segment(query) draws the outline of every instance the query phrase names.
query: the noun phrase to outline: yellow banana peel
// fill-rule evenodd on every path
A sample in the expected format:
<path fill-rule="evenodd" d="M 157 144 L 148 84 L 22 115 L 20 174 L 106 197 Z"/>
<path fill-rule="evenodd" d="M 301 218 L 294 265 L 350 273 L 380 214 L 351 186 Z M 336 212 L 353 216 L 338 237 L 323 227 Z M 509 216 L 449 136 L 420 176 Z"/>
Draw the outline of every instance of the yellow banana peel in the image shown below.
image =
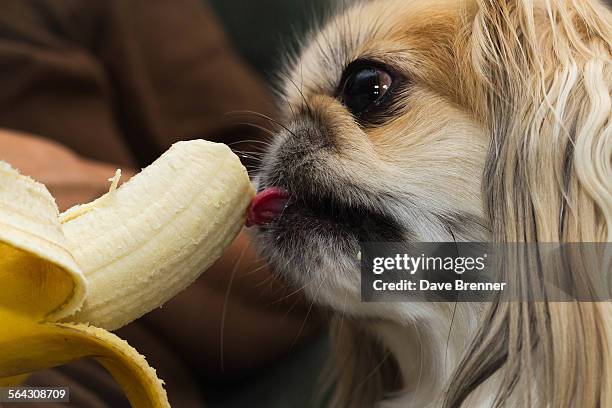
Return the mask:
<path fill-rule="evenodd" d="M 108 331 L 123 326 L 163 303 L 190 284 L 217 259 L 241 229 L 244 222 L 246 208 L 254 193 L 247 174 L 236 156 L 224 145 L 197 140 L 177 143 L 159 159 L 128 182 L 92 203 L 77 207 L 60 215 L 54 200 L 44 185 L 20 174 L 6 163 L 0 161 L 0 323 L 0 386 L 18 384 L 28 373 L 64 364 L 82 358 L 94 358 L 108 370 L 122 387 L 133 407 L 169 407 L 163 383 L 141 355 L 123 340 Z"/>

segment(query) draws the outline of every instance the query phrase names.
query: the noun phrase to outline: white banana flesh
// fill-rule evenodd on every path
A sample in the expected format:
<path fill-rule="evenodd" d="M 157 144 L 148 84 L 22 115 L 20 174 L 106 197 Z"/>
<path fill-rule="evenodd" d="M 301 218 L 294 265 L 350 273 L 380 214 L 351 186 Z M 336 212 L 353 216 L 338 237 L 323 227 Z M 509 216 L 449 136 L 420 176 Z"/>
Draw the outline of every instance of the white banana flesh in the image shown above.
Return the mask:
<path fill-rule="evenodd" d="M 68 247 L 89 283 L 87 296 L 80 311 L 65 320 L 83 322 L 114 331 L 167 301 L 189 285 L 218 258 L 244 225 L 245 211 L 254 194 L 248 175 L 238 159 L 226 145 L 197 140 L 177 143 L 152 164 L 130 180 L 89 205 L 75 207 L 60 216 Z"/>

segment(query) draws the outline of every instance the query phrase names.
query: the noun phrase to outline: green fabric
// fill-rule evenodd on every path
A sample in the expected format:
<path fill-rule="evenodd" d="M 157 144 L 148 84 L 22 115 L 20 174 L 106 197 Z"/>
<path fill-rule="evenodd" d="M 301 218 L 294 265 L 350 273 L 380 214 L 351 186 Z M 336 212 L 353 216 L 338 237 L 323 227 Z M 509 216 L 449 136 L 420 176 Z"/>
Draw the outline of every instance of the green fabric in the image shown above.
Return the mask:
<path fill-rule="evenodd" d="M 313 26 L 312 22 L 319 20 L 326 14 L 330 7 L 330 0 L 211 0 L 209 2 L 223 24 L 230 39 L 244 59 L 268 80 L 272 80 L 272 74 L 278 71 L 282 64 L 287 48 L 292 49 L 297 45 L 296 39 L 303 36 Z"/>
<path fill-rule="evenodd" d="M 207 407 L 214 408 L 316 408 L 325 406 L 325 395 L 322 395 L 321 380 L 329 349 L 328 336 L 324 335 L 319 338 L 295 350 L 284 360 L 253 378 L 248 378 L 230 390 L 223 390 L 224 398 L 217 401 L 207 401 Z"/>

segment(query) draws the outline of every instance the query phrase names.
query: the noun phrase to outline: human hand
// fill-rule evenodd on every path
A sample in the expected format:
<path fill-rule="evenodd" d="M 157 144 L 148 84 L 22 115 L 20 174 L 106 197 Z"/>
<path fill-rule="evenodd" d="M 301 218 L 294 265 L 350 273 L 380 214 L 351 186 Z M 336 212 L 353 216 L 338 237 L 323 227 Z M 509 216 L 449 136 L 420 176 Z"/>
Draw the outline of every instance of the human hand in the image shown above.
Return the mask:
<path fill-rule="evenodd" d="M 114 175 L 116 167 L 112 165 L 82 158 L 59 144 L 43 138 L 10 130 L 0 130 L 0 159 L 9 163 L 23 174 L 29 176 L 46 185 L 50 192 L 55 198 L 60 210 L 64 210 L 76 204 L 89 202 L 108 191 L 109 183 L 108 179 Z M 131 169 L 122 169 L 123 181 L 129 179 L 135 172 Z"/>

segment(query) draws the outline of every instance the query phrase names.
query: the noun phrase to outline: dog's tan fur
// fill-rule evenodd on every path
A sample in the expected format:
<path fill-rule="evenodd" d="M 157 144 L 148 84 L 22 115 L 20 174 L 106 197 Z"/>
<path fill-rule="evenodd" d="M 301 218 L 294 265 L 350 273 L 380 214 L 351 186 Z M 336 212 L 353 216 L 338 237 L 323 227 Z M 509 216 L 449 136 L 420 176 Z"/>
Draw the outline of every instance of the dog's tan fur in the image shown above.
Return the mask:
<path fill-rule="evenodd" d="M 334 187 L 345 201 L 382 209 L 403 223 L 411 238 L 422 241 L 487 240 L 502 242 L 612 242 L 612 135 L 610 90 L 612 83 L 612 20 L 610 11 L 595 0 L 379 0 L 356 3 L 317 32 L 290 69 L 284 92 L 288 132 L 280 132 L 268 154 L 268 167 L 263 169 L 260 184 L 313 183 L 312 192 Z M 306 233 L 318 244 L 296 243 L 297 232 L 284 225 L 262 235 L 265 252 L 288 279 L 305 286 L 305 292 L 316 301 L 337 311 L 334 321 L 337 378 L 332 405 L 358 407 L 377 405 L 411 407 L 541 406 L 594 408 L 612 406 L 612 310 L 610 303 L 494 302 L 489 305 L 453 304 L 360 304 L 358 276 L 350 259 L 316 222 Z M 345 66 L 360 57 L 379 61 L 400 71 L 410 81 L 401 104 L 377 126 L 361 126 L 334 95 Z M 538 288 L 543 283 L 537 274 L 525 276 L 508 276 L 519 287 Z M 318 145 L 317 132 L 333 140 L 334 149 Z M 361 192 L 368 192 L 388 200 L 372 202 Z M 305 133 L 300 145 L 291 137 Z M 456 313 L 454 324 L 447 341 L 451 319 Z"/>

